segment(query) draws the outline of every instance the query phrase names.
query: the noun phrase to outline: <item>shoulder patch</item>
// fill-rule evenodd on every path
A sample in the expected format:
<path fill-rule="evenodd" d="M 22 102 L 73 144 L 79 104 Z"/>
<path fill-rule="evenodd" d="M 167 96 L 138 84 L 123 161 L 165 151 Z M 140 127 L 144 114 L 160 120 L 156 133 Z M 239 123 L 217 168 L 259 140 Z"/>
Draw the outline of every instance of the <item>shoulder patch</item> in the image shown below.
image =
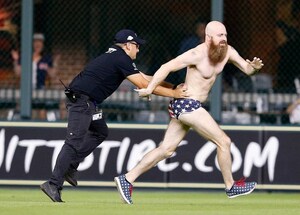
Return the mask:
<path fill-rule="evenodd" d="M 108 51 L 104 52 L 107 53 L 111 53 L 117 51 L 117 49 L 113 48 L 109 48 Z"/>

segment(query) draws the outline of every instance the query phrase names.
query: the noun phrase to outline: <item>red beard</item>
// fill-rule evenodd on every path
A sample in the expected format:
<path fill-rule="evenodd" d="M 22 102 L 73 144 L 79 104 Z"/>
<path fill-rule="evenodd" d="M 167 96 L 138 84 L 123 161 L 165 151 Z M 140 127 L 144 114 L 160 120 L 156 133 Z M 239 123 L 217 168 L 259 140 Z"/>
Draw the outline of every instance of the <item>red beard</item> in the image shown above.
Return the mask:
<path fill-rule="evenodd" d="M 221 43 L 217 45 L 216 45 L 212 42 L 210 45 L 208 52 L 208 56 L 210 61 L 214 64 L 216 64 L 224 60 L 226 56 L 228 48 L 227 42 L 223 41 Z M 224 46 L 219 45 L 222 43 L 226 45 Z"/>

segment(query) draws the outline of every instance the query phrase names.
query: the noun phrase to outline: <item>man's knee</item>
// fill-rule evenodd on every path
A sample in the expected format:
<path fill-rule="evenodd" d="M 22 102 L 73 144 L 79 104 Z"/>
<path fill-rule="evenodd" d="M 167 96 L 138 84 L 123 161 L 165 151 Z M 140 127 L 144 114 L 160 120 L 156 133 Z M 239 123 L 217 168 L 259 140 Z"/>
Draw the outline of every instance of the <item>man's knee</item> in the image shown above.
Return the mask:
<path fill-rule="evenodd" d="M 230 147 L 231 143 L 231 139 L 227 136 L 225 136 L 224 140 L 224 144 L 229 147 Z"/>
<path fill-rule="evenodd" d="M 218 145 L 220 145 L 220 148 L 225 151 L 230 150 L 231 142 L 231 140 L 226 134 L 222 139 Z"/>
<path fill-rule="evenodd" d="M 217 141 L 216 139 L 215 143 L 218 147 L 219 149 L 223 151 L 227 151 L 230 150 L 231 140 L 227 135 L 225 135 Z"/>
<path fill-rule="evenodd" d="M 170 147 L 159 146 L 159 148 L 158 148 L 160 151 L 164 159 L 171 157 L 175 151 L 175 149 Z"/>

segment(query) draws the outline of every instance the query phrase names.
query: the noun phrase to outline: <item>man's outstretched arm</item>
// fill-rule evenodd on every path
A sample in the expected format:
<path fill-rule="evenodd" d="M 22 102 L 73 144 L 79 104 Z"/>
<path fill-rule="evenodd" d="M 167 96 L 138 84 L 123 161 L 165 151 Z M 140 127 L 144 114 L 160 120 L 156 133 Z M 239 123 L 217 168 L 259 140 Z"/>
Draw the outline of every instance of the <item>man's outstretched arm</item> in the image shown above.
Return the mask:
<path fill-rule="evenodd" d="M 247 59 L 246 60 L 242 58 L 239 54 L 234 48 L 230 46 L 228 50 L 229 50 L 229 61 L 233 63 L 236 66 L 242 71 L 248 75 L 253 75 L 257 73 L 264 65 L 262 62 L 262 61 L 260 58 L 254 57 L 252 61 L 251 61 Z"/>

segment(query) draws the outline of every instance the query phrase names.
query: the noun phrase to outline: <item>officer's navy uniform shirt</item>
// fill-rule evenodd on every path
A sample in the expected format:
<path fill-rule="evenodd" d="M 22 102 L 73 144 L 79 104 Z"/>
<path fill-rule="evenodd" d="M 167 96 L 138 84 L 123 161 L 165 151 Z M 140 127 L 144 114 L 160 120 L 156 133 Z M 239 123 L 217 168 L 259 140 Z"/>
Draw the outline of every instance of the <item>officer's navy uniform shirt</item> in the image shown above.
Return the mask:
<path fill-rule="evenodd" d="M 105 53 L 99 56 L 87 64 L 83 71 L 78 74 L 73 80 L 70 84 L 70 88 L 75 92 L 84 94 L 88 96 L 99 104 L 101 103 L 115 91 L 126 77 L 130 75 L 138 73 L 139 71 L 136 67 L 132 59 L 127 55 L 123 49 L 119 47 L 114 45 Z"/>

